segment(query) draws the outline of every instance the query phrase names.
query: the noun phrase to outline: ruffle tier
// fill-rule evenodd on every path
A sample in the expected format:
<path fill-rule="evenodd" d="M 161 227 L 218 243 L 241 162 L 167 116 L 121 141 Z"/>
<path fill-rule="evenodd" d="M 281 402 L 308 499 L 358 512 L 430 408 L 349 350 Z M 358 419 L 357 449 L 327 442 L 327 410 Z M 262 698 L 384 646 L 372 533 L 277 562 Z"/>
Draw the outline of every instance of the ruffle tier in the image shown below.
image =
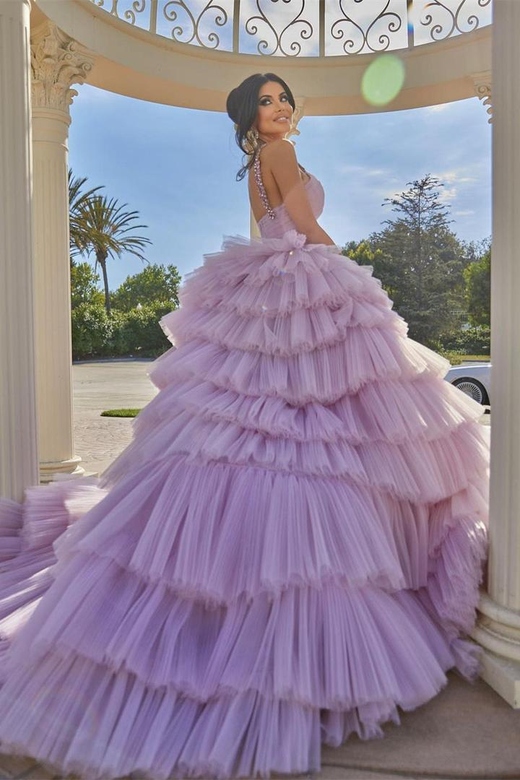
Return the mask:
<path fill-rule="evenodd" d="M 115 778 L 133 771 L 151 777 L 248 776 L 275 771 L 300 772 L 319 767 L 319 739 L 337 745 L 353 731 L 363 738 L 381 735 L 380 724 L 432 698 L 446 682 L 445 671 L 456 665 L 467 677 L 477 673 L 474 649 L 458 635 L 471 627 L 481 561 L 485 547 L 485 526 L 475 518 L 485 510 L 482 496 L 466 493 L 436 506 L 374 505 L 372 518 L 366 511 L 366 496 L 358 496 L 358 510 L 337 479 L 335 503 L 316 504 L 327 492 L 325 486 L 290 484 L 297 479 L 283 474 L 257 473 L 246 482 L 243 469 L 219 465 L 196 467 L 179 460 L 177 464 L 160 464 L 128 477 L 58 539 L 52 583 L 31 618 L 15 638 L 8 660 L 6 682 L 0 693 L 2 749 L 29 754 L 52 765 L 88 778 Z M 273 721 L 284 730 L 282 740 L 271 731 Z"/>
<path fill-rule="evenodd" d="M 405 380 L 415 378 L 423 372 L 444 376 L 450 364 L 433 352 L 406 337 L 406 324 L 391 308 L 391 302 L 368 266 L 360 266 L 338 253 L 336 247 L 305 244 L 305 237 L 291 230 L 282 238 L 249 242 L 239 239 L 229 239 L 220 253 L 206 257 L 205 265 L 190 274 L 182 289 L 182 307 L 160 320 L 164 330 L 177 349 L 166 353 L 155 364 L 150 376 L 159 389 L 192 377 L 246 395 L 279 397 L 294 405 L 305 405 L 311 402 L 329 404 L 371 382 L 394 379 Z"/>
<path fill-rule="evenodd" d="M 202 419 L 185 410 L 168 422 L 140 437 L 123 457 L 111 467 L 109 474 L 112 479 L 115 474 L 123 476 L 130 464 L 168 459 L 180 452 L 186 455 L 190 462 L 225 462 L 240 466 L 254 466 L 301 475 L 342 478 L 353 483 L 391 494 L 395 497 L 432 503 L 459 492 L 485 473 L 487 462 L 487 442 L 478 427 L 469 421 L 437 439 L 427 440 L 420 438 L 399 443 L 376 441 L 353 445 L 342 439 L 332 442 L 325 442 L 317 440 L 301 441 L 284 437 L 273 437 L 242 428 L 239 424 Z M 465 456 L 469 449 L 473 454 L 472 463 L 468 466 Z"/>
<path fill-rule="evenodd" d="M 477 422 L 482 410 L 443 380 L 447 362 L 406 337 L 406 327 L 370 270 L 342 257 L 335 248 L 305 244 L 305 238 L 290 230 L 283 238 L 254 241 L 231 239 L 185 282 L 181 309 L 163 318 L 162 325 L 176 346 L 155 362 L 150 375 L 161 391 L 135 421 L 135 439 L 97 484 L 84 481 L 61 483 L 29 492 L 25 507 L 2 503 L 0 541 L 0 618 L 1 648 L 0 737 L 3 749 L 29 754 L 64 771 L 90 778 L 112 778 L 131 773 L 152 778 L 266 776 L 272 771 L 294 773 L 320 769 L 320 742 L 337 745 L 354 732 L 364 739 L 381 735 L 381 723 L 432 698 L 446 682 L 445 671 L 455 666 L 467 677 L 475 676 L 479 662 L 473 645 L 463 637 L 472 627 L 486 542 L 487 450 Z"/>
<path fill-rule="evenodd" d="M 341 440 L 353 445 L 378 441 L 397 444 L 420 438 L 426 441 L 440 438 L 469 420 L 478 420 L 482 414 L 482 407 L 442 379 L 422 376 L 406 382 L 393 380 L 365 385 L 357 393 L 344 396 L 335 403 L 327 405 L 312 402 L 303 407 L 290 405 L 279 397 L 253 395 L 252 387 L 248 395 L 217 387 L 212 382 L 193 379 L 167 386 L 141 411 L 134 423 L 135 436 L 144 436 L 168 423 L 181 412 L 188 411 L 195 417 L 220 423 L 230 422 L 245 430 L 276 438 L 286 438 L 301 442 L 319 441 L 333 443 Z"/>
<path fill-rule="evenodd" d="M 173 344 L 184 343 L 193 339 L 202 339 L 233 349 L 238 349 L 286 356 L 325 347 L 345 339 L 349 328 L 360 327 L 366 328 L 387 327 L 405 335 L 407 331 L 405 323 L 392 310 L 367 300 L 349 299 L 336 309 L 329 306 L 311 309 L 299 308 L 282 315 L 259 314 L 239 315 L 236 310 L 193 309 L 184 307 L 163 317 L 162 326 Z"/>
<path fill-rule="evenodd" d="M 290 774 L 319 770 L 321 741 L 337 746 L 353 732 L 365 739 L 382 736 L 380 724 L 390 720 L 400 722 L 396 705 L 392 700 L 368 703 L 346 712 L 324 711 L 321 722 L 317 710 L 282 700 L 268 700 L 253 691 L 237 695 L 226 695 L 201 703 L 183 695 L 146 687 L 133 675 L 124 669 L 110 675 L 85 658 L 69 657 L 66 663 L 59 655 L 40 664 L 6 702 L 7 729 L 4 743 L 11 753 L 29 753 L 39 760 L 77 774 L 86 780 L 109 780 L 129 774 L 159 780 L 193 777 L 224 778 L 231 777 L 268 777 L 273 770 Z M 32 698 L 35 703 L 28 714 L 21 702 Z M 63 691 L 61 704 L 56 704 L 55 690 Z M 51 717 L 59 709 L 59 721 Z"/>
<path fill-rule="evenodd" d="M 200 599 L 212 605 L 228 605 L 242 597 L 251 600 L 264 591 L 274 597 L 292 585 L 316 587 L 329 579 L 348 588 L 373 583 L 389 591 L 425 586 L 447 535 L 461 521 L 474 520 L 475 547 L 480 553 L 479 536 L 483 536 L 486 501 L 484 489 L 476 485 L 433 505 L 400 501 L 336 479 L 300 477 L 275 471 L 218 464 L 195 465 L 180 457 L 147 465 L 122 480 L 82 521 L 71 526 L 54 544 L 60 559 L 56 572 L 65 564 L 75 551 L 110 559 L 143 580 L 165 586 L 187 598 Z M 465 571 L 462 560 L 457 563 Z"/>
<path fill-rule="evenodd" d="M 375 327 L 370 329 L 351 328 L 344 340 L 329 347 L 282 356 L 253 351 L 230 349 L 214 343 L 195 339 L 165 353 L 156 362 L 150 374 L 152 380 L 160 390 L 174 382 L 195 378 L 247 395 L 252 387 L 259 396 L 275 396 L 285 399 L 289 405 L 305 405 L 311 402 L 330 404 L 349 394 L 353 394 L 367 383 L 395 379 L 407 381 L 427 372 L 442 377 L 448 369 L 447 362 L 427 348 L 403 336 L 399 337 L 394 331 Z"/>
<path fill-rule="evenodd" d="M 88 478 L 80 480 L 57 482 L 44 487 L 31 488 L 27 490 L 23 506 L 4 500 L 0 500 L 0 528 L 11 527 L 14 554 L 5 558 L 0 565 L 0 683 L 5 679 L 5 666 L 12 639 L 33 613 L 39 602 L 54 580 L 53 568 L 56 563 L 56 554 L 53 545 L 73 521 L 84 514 L 105 496 L 106 491 L 98 487 L 95 480 Z M 13 507 L 17 507 L 17 512 L 13 514 Z"/>
<path fill-rule="evenodd" d="M 298 309 L 337 308 L 349 303 L 350 300 L 368 302 L 389 310 L 392 304 L 377 279 L 372 278 L 372 267 L 359 265 L 339 254 L 335 247 L 320 245 L 305 245 L 296 231 L 289 231 L 282 239 L 267 239 L 249 241 L 240 237 L 231 237 L 225 241 L 221 252 L 206 256 L 204 265 L 187 276 L 182 291 L 182 307 L 198 312 L 202 309 L 233 311 L 242 316 L 281 317 Z M 170 314 L 164 320 L 167 327 L 172 321 Z"/>

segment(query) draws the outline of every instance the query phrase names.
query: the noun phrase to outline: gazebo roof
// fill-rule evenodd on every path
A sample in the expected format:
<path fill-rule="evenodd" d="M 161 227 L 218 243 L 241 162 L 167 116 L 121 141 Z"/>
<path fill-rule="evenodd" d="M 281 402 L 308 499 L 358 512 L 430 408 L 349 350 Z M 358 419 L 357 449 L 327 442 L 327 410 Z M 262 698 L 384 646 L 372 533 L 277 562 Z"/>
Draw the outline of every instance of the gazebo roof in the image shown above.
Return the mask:
<path fill-rule="evenodd" d="M 33 26 L 48 18 L 96 56 L 89 83 L 121 94 L 161 103 L 211 110 L 223 110 L 227 92 L 250 72 L 276 71 L 290 83 L 294 93 L 304 99 L 306 115 L 354 114 L 378 110 L 394 110 L 443 103 L 475 95 L 475 75 L 491 70 L 491 0 L 433 0 L 380 0 L 281 0 L 146 0 L 33 0 Z M 405 83 L 397 98 L 384 107 L 373 107 L 362 97 L 360 84 L 369 62 L 389 51 L 399 58 L 405 67 Z"/>

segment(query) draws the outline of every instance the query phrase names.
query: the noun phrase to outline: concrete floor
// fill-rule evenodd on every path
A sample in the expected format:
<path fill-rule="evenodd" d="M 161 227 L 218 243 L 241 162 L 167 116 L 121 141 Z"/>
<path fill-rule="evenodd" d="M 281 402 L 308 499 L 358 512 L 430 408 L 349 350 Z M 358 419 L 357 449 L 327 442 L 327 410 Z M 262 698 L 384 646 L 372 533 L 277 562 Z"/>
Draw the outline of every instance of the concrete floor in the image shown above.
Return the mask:
<path fill-rule="evenodd" d="M 117 408 L 141 408 L 153 398 L 157 391 L 149 379 L 147 373 L 153 362 L 145 360 L 123 360 L 115 361 L 77 363 L 73 365 L 74 417 L 74 431 L 75 453 L 82 458 L 82 466 L 89 472 L 102 472 L 115 458 L 130 441 L 132 437 L 132 420 L 127 418 L 111 418 L 99 417 L 102 411 Z"/>

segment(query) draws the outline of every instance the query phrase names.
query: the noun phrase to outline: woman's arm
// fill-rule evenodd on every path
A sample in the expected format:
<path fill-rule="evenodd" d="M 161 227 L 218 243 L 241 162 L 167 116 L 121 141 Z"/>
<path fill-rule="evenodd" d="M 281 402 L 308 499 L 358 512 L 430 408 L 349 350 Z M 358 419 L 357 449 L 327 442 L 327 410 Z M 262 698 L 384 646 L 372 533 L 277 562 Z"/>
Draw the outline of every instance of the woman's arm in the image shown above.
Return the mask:
<path fill-rule="evenodd" d="M 298 231 L 306 235 L 309 242 L 319 244 L 334 245 L 335 243 L 329 235 L 321 228 L 313 214 L 300 173 L 293 144 L 284 140 L 270 142 L 263 150 L 262 155 L 263 164 L 269 168 L 277 185 L 286 208 Z"/>

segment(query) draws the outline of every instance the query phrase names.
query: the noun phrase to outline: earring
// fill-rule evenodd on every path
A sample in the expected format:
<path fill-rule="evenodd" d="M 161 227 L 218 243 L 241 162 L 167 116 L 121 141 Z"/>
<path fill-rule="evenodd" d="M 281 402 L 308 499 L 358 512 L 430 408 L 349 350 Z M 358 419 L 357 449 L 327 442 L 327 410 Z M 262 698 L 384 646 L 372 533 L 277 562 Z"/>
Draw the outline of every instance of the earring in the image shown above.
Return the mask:
<path fill-rule="evenodd" d="M 255 155 L 257 150 L 259 146 L 259 136 L 258 132 L 255 128 L 251 128 L 246 134 L 245 139 L 245 143 L 246 153 L 249 155 Z"/>

